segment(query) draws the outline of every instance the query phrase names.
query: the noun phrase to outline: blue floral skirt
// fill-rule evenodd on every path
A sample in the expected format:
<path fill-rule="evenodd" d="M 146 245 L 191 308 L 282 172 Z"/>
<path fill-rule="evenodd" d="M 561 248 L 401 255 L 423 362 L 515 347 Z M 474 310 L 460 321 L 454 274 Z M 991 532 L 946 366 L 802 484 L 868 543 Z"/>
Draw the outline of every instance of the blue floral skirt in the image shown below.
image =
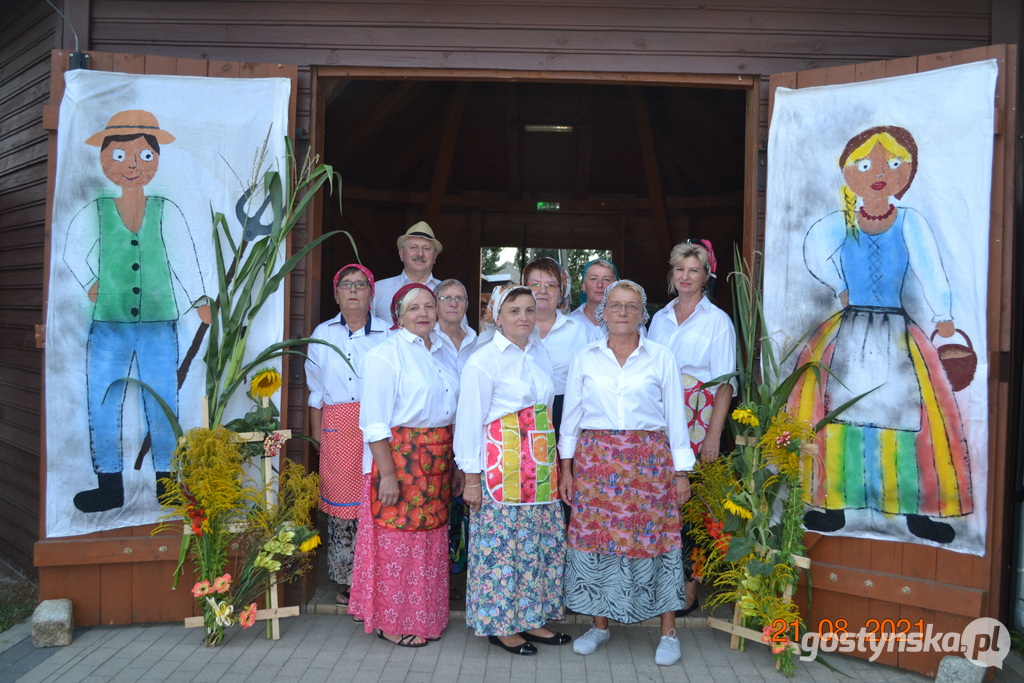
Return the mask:
<path fill-rule="evenodd" d="M 477 635 L 507 636 L 527 630 L 543 627 L 549 619 L 562 619 L 564 615 L 562 584 L 566 548 L 564 520 L 560 503 L 529 505 L 504 505 L 496 502 L 484 488 L 482 509 L 471 511 L 470 524 L 466 606 L 467 626 L 475 629 Z"/>

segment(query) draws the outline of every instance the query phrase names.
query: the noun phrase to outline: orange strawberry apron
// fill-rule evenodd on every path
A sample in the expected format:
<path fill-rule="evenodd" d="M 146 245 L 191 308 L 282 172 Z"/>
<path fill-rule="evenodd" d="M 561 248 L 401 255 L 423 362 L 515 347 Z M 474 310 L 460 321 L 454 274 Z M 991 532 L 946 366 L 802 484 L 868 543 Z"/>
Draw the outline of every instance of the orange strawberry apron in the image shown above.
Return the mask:
<path fill-rule="evenodd" d="M 521 505 L 550 503 L 559 500 L 558 481 L 558 466 L 554 431 L 546 405 L 538 404 L 507 415 L 491 422 L 486 429 L 487 446 L 485 483 L 494 500 L 504 504 Z"/>
<path fill-rule="evenodd" d="M 454 467 L 452 446 L 453 432 L 450 426 L 432 428 L 394 427 L 390 443 L 391 451 L 400 491 L 399 502 L 395 505 L 384 506 L 379 499 L 380 474 L 376 462 L 371 467 L 371 513 L 377 525 L 386 528 L 405 531 L 428 531 L 447 524 L 451 497 L 451 477 Z"/>

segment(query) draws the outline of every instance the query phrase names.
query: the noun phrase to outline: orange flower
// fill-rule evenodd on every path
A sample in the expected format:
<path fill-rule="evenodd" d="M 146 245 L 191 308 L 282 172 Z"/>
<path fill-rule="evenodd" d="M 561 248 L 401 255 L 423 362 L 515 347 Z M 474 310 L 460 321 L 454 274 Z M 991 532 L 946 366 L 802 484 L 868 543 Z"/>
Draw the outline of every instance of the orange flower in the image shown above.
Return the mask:
<path fill-rule="evenodd" d="M 212 587 L 212 591 L 222 594 L 228 592 L 230 589 L 231 579 L 232 579 L 231 575 L 226 573 L 222 576 L 216 578 L 213 582 Z"/>
<path fill-rule="evenodd" d="M 207 580 L 203 580 L 195 584 L 192 590 L 192 595 L 196 598 L 204 596 L 211 592 L 211 583 Z"/>
<path fill-rule="evenodd" d="M 243 629 L 246 629 L 252 626 L 256 620 L 256 603 L 252 602 L 245 610 L 241 612 L 238 618 L 239 622 Z"/>

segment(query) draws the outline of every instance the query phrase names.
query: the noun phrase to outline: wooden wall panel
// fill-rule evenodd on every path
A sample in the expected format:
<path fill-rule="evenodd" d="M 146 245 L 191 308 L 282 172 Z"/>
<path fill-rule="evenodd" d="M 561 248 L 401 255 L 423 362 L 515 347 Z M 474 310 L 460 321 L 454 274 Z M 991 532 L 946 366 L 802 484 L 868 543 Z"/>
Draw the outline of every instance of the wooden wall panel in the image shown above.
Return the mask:
<path fill-rule="evenodd" d="M 3 58 L 0 62 L 0 482 L 0 524 L 5 529 L 0 535 L 0 556 L 28 572 L 32 572 L 32 546 L 39 528 L 39 467 L 41 422 L 42 354 L 35 344 L 35 325 L 41 321 L 44 261 L 44 223 L 48 145 L 45 132 L 38 126 L 41 108 L 49 93 L 49 52 L 58 44 L 58 26 L 50 10 L 43 3 L 33 3 L 19 12 L 1 12 L 5 18 L 0 33 Z"/>

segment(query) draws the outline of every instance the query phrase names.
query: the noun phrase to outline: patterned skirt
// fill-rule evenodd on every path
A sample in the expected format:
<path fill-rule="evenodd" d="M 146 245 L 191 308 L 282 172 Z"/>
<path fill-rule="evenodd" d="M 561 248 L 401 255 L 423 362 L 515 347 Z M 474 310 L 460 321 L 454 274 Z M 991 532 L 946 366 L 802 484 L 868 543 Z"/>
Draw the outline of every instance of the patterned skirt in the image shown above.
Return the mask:
<path fill-rule="evenodd" d="M 571 548 L 567 551 L 564 588 L 566 606 L 577 613 L 610 618 L 622 623 L 634 623 L 686 607 L 680 549 L 650 558 L 630 558 L 616 555 L 579 551 Z"/>
<path fill-rule="evenodd" d="M 579 613 L 607 617 L 625 623 L 632 623 L 682 608 L 686 604 L 683 586 L 680 515 L 675 500 L 674 467 L 666 436 L 661 432 L 609 430 L 584 430 L 579 441 L 574 465 L 573 514 L 570 522 L 564 586 L 566 606 Z"/>
<path fill-rule="evenodd" d="M 439 638 L 448 623 L 449 607 L 448 526 L 444 525 L 428 531 L 404 531 L 385 528 L 375 523 L 370 509 L 371 475 L 365 475 L 349 608 L 349 613 L 364 619 L 364 631 L 369 633 L 378 628 L 388 633 L 412 634 L 427 638 Z"/>
<path fill-rule="evenodd" d="M 565 556 L 565 531 L 560 503 L 533 505 L 504 505 L 495 501 L 485 488 L 481 510 L 471 512 L 469 560 L 466 604 L 467 626 L 473 627 L 478 635 L 495 635 L 506 636 L 544 626 L 549 619 L 561 619 L 564 615 L 562 585 Z"/>

